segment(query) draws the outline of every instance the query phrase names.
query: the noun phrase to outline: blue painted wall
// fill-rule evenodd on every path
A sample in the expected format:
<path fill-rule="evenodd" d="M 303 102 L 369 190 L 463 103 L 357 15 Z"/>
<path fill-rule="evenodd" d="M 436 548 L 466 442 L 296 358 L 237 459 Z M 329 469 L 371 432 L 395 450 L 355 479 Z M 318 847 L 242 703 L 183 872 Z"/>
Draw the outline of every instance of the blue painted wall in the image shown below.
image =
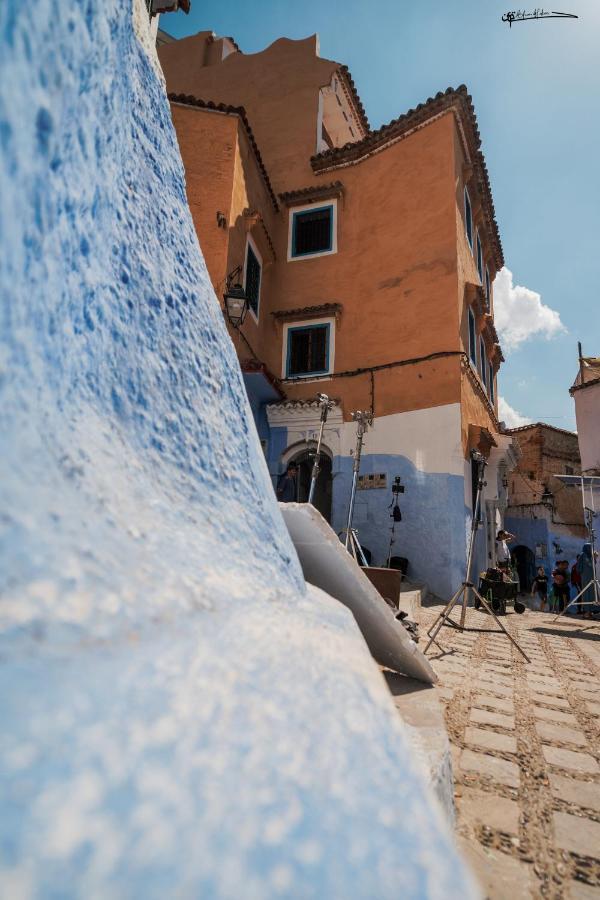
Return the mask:
<path fill-rule="evenodd" d="M 473 897 L 477 895 L 427 791 L 399 715 L 349 612 L 307 588 L 278 509 L 243 387 L 241 372 L 203 261 L 186 200 L 184 174 L 163 83 L 133 32 L 130 0 L 0 0 L 0 723 L 0 884 L 6 896 L 131 898 L 281 896 L 366 898 Z M 137 7 L 147 26 L 143 0 Z"/>
<path fill-rule="evenodd" d="M 552 529 L 552 523 L 544 518 L 530 519 L 507 516 L 505 520 L 505 527 L 518 537 L 510 546 L 511 548 L 521 545 L 528 547 L 535 554 L 537 544 L 547 544 L 547 555 L 542 558 L 536 557 L 535 566 L 543 566 L 549 577 L 558 559 L 568 559 L 571 566 L 581 552 L 585 539 L 572 536 L 566 536 Z M 576 596 L 573 588 L 571 596 Z M 560 549 L 559 553 L 556 549 L 556 544 Z"/>
<path fill-rule="evenodd" d="M 387 477 L 387 489 L 357 490 L 354 523 L 359 533 L 359 540 L 372 552 L 372 565 L 385 565 L 388 557 L 392 521 L 389 508 L 392 498 L 391 487 L 394 477 L 400 475 L 406 492 L 398 498 L 403 519 L 396 527 L 393 555 L 406 557 L 409 561 L 408 577 L 413 581 L 425 581 L 432 592 L 443 598 L 449 597 L 464 577 L 465 543 L 464 480 L 461 476 L 422 473 L 407 458 L 399 455 L 364 454 L 361 461 L 360 474 L 386 473 Z M 351 457 L 334 457 L 334 467 L 332 525 L 337 532 L 345 527 L 351 487 L 353 461 Z"/>

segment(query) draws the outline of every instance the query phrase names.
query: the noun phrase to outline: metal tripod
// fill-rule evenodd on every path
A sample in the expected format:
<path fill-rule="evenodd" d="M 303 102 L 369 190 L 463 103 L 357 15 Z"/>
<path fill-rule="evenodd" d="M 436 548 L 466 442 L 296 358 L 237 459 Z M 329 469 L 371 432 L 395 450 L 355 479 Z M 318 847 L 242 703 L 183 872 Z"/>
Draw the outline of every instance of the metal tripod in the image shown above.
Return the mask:
<path fill-rule="evenodd" d="M 552 621 L 554 622 L 566 613 L 568 609 L 576 603 L 592 586 L 594 589 L 594 600 L 578 602 L 580 607 L 600 605 L 600 584 L 596 567 L 594 518 L 596 514 L 594 504 L 594 483 L 600 485 L 600 476 L 585 476 L 581 475 L 580 479 L 584 512 L 591 550 L 592 578 L 568 604 L 563 611 L 558 613 Z M 559 477 L 562 482 L 566 477 Z"/>
<path fill-rule="evenodd" d="M 353 528 L 350 532 L 349 540 L 346 542 L 346 546 L 349 551 L 359 566 L 368 567 L 369 565 L 359 540 L 358 537 L 358 530 Z M 340 538 L 346 532 L 346 528 L 339 533 Z"/>
<path fill-rule="evenodd" d="M 321 410 L 320 429 L 312 470 L 310 487 L 308 497 L 308 503 L 312 504 L 317 481 L 320 470 L 320 465 L 321 447 L 325 424 L 327 420 L 328 414 L 333 405 L 333 401 L 325 394 L 320 393 L 316 395 Z"/>
<path fill-rule="evenodd" d="M 352 413 L 351 418 L 357 422 L 357 439 L 353 467 L 353 473 L 351 493 L 348 515 L 346 529 L 345 547 L 349 551 L 352 532 L 352 524 L 355 500 L 362 450 L 363 439 L 364 435 L 373 421 L 371 412 L 364 412 L 359 410 Z"/>
<path fill-rule="evenodd" d="M 441 650 L 443 650 L 436 638 L 442 626 L 453 627 L 461 632 L 468 631 L 495 633 L 504 633 L 510 641 L 527 661 L 531 662 L 529 658 L 498 618 L 486 599 L 479 593 L 471 579 L 471 574 L 475 537 L 479 522 L 482 490 L 485 484 L 484 479 L 484 474 L 487 463 L 484 457 L 476 451 L 471 451 L 471 456 L 478 466 L 478 477 L 476 499 L 469 540 L 465 580 L 454 594 L 427 633 L 430 639 L 424 650 L 425 654 L 433 642 Z M 484 608 L 493 618 L 500 629 L 469 628 L 465 626 L 466 611 L 469 597 L 469 590 L 477 597 Z M 458 624 L 450 618 L 451 612 L 461 597 L 461 606 L 460 623 Z"/>

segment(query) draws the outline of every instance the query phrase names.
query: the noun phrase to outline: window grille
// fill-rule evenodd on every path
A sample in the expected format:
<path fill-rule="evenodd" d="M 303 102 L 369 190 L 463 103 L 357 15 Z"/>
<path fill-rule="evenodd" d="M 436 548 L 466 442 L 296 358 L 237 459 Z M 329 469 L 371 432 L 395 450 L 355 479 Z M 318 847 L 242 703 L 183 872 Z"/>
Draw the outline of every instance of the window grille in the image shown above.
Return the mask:
<path fill-rule="evenodd" d="M 333 246 L 333 207 L 329 206 L 323 208 L 294 213 L 293 221 L 292 256 L 298 256 L 331 251 Z"/>
<path fill-rule="evenodd" d="M 465 225 L 468 241 L 471 248 L 473 247 L 473 232 L 472 213 L 470 200 L 466 187 L 464 194 L 465 214 Z"/>
<path fill-rule="evenodd" d="M 469 336 L 469 355 L 473 365 L 477 365 L 476 345 L 475 318 L 471 309 L 469 307 L 468 314 Z"/>
<path fill-rule="evenodd" d="M 288 329 L 287 377 L 291 377 L 312 374 L 323 374 L 328 371 L 329 359 L 329 324 L 309 326 Z"/>
<path fill-rule="evenodd" d="M 261 269 L 261 265 L 249 243 L 247 249 L 245 288 L 249 307 L 257 317 L 258 315 L 260 289 Z"/>

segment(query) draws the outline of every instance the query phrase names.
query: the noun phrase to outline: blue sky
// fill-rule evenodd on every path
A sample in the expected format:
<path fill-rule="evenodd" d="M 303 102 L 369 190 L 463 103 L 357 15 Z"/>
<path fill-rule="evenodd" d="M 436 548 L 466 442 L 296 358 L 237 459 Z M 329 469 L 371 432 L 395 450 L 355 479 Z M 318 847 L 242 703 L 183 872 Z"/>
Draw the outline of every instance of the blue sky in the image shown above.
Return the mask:
<path fill-rule="evenodd" d="M 502 0 L 349 0 L 330 2 L 275 0 L 192 0 L 192 13 L 163 16 L 161 26 L 178 38 L 206 29 L 234 37 L 244 52 L 257 52 L 279 37 L 302 38 L 317 31 L 322 55 L 349 65 L 372 127 L 377 127 L 447 87 L 466 83 L 473 97 L 491 182 L 508 273 L 495 293 L 504 310 L 503 344 L 507 361 L 501 369 L 499 391 L 511 408 L 528 419 L 574 430 L 574 407 L 568 392 L 577 370 L 577 341 L 582 340 L 585 355 L 600 355 L 600 287 L 597 271 L 600 260 L 600 0 L 560 0 L 559 11 L 578 14 L 579 20 L 552 19 L 514 23 L 511 29 L 500 20 L 503 13 L 516 8 L 532 11 L 535 6 L 511 6 Z"/>

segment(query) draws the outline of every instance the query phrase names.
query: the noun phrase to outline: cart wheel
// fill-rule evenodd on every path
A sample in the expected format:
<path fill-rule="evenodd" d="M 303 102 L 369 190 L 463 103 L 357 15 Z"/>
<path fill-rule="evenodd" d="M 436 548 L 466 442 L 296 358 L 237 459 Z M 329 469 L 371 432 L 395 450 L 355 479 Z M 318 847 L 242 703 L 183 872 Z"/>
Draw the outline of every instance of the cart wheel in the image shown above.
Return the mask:
<path fill-rule="evenodd" d="M 525 612 L 526 608 L 525 604 L 519 601 L 515 600 L 514 607 L 514 611 L 518 614 L 522 614 Z"/>
<path fill-rule="evenodd" d="M 474 600 L 474 609 L 477 610 L 480 608 L 481 604 L 481 602 L 478 597 L 475 597 Z"/>
<path fill-rule="evenodd" d="M 491 605 L 494 612 L 498 615 L 504 614 L 502 612 L 502 603 L 499 599 L 493 598 L 492 601 Z"/>

